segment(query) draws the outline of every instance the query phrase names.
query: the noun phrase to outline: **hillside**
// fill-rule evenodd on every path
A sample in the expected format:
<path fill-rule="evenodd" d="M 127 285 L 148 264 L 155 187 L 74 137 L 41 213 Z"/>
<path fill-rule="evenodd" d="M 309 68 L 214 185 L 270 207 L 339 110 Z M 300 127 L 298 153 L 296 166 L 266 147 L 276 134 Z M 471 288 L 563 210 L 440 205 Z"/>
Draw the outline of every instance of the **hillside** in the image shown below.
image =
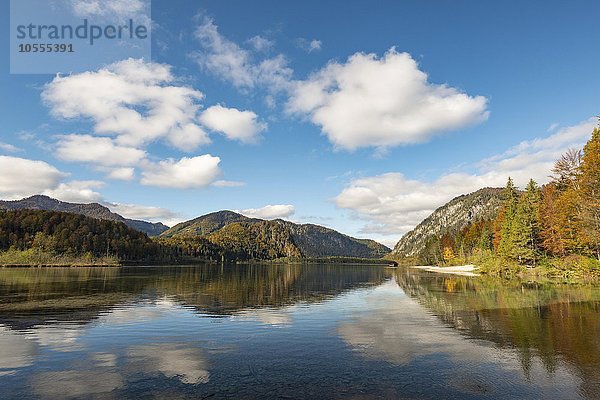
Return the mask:
<path fill-rule="evenodd" d="M 122 261 L 156 260 L 162 257 L 168 252 L 142 232 L 137 231 L 120 222 L 88 217 L 77 213 L 22 209 L 20 210 L 0 211 L 0 251 L 8 251 L 15 252 L 33 250 L 37 254 L 43 254 L 51 256 L 66 256 L 75 257 L 79 256 L 100 257 L 110 256 Z"/>
<path fill-rule="evenodd" d="M 382 257 L 390 252 L 390 249 L 379 243 L 369 239 L 357 239 L 340 233 L 332 229 L 312 224 L 297 224 L 287 221 L 277 220 L 273 222 L 279 223 L 286 227 L 291 233 L 293 239 L 305 257 L 321 257 L 336 256 L 370 258 L 377 258 Z"/>
<path fill-rule="evenodd" d="M 431 240 L 438 239 L 444 234 L 458 231 L 478 220 L 489 220 L 495 218 L 502 203 L 502 189 L 496 188 L 484 188 L 475 192 L 457 197 L 435 211 L 412 230 L 404 235 L 396 245 L 390 255 L 395 258 L 419 258 Z"/>
<path fill-rule="evenodd" d="M 193 235 L 204 236 L 214 232 L 224 227 L 229 224 L 238 222 L 253 221 L 255 222 L 260 220 L 251 219 L 235 212 L 225 210 L 204 215 L 194 219 L 180 223 L 165 231 L 159 236 L 169 238 L 179 236 L 189 236 Z"/>
<path fill-rule="evenodd" d="M 161 238 L 172 238 L 201 237 L 240 256 L 245 253 L 249 258 L 270 259 L 282 257 L 328 257 L 333 256 L 367 258 L 379 258 L 389 253 L 390 249 L 372 240 L 353 238 L 331 229 L 316 225 L 308 224 L 297 224 L 282 220 L 275 220 L 271 221 L 249 218 L 231 211 L 214 212 L 177 225 L 161 234 Z"/>
<path fill-rule="evenodd" d="M 0 201 L 0 209 L 9 210 L 21 210 L 25 209 L 34 210 L 42 210 L 64 212 L 84 215 L 93 218 L 118 222 L 121 222 L 138 231 L 145 233 L 150 236 L 158 236 L 169 228 L 161 223 L 151 223 L 146 221 L 127 219 L 118 214 L 111 212 L 108 208 L 97 203 L 84 204 L 63 202 L 43 195 L 36 195 L 21 200 L 13 201 Z"/>

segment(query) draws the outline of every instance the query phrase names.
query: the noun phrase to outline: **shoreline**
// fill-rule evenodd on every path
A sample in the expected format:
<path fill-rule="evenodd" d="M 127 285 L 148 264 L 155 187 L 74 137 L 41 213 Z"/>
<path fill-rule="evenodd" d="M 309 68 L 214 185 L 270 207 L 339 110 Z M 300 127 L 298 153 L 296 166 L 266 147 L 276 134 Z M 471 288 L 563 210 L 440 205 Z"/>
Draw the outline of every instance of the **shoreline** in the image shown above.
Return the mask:
<path fill-rule="evenodd" d="M 443 267 L 435 266 L 409 266 L 409 268 L 417 269 L 429 272 L 444 274 L 449 274 L 472 277 L 481 276 L 481 274 L 474 272 L 479 270 L 479 268 L 471 264 L 466 265 L 456 266 Z"/>

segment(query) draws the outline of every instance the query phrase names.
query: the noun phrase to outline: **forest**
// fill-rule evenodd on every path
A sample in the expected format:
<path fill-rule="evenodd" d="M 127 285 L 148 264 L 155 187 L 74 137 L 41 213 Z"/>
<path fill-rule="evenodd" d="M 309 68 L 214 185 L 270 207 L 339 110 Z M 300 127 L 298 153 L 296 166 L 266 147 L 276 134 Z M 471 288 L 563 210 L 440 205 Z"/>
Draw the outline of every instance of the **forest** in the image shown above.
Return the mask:
<path fill-rule="evenodd" d="M 269 259 L 287 256 L 302 256 L 290 239 L 284 230 L 278 236 L 267 235 L 262 225 L 231 224 L 230 229 L 220 231 L 211 235 L 207 238 L 195 236 L 166 238 L 150 238 L 145 234 L 135 230 L 120 222 L 98 219 L 72 213 L 23 209 L 7 211 L 0 210 L 0 265 L 113 265 L 143 263 L 180 263 L 204 261 L 219 262 L 258 259 Z"/>
<path fill-rule="evenodd" d="M 435 253 L 439 253 L 440 261 L 447 265 L 469 262 L 474 262 L 491 272 L 504 273 L 523 268 L 541 268 L 548 272 L 566 275 L 573 272 L 582 272 L 600 276 L 600 131 L 597 127 L 583 149 L 570 149 L 555 162 L 550 183 L 541 187 L 531 179 L 523 192 L 518 190 L 510 177 L 503 192 L 503 203 L 495 219 L 479 220 L 472 222 L 458 232 L 447 233 L 428 244 L 429 258 L 438 258 Z"/>
<path fill-rule="evenodd" d="M 61 260 L 67 263 L 77 260 L 82 263 L 91 264 L 100 259 L 110 264 L 122 261 L 144 261 L 170 257 L 170 249 L 154 242 L 146 235 L 128 227 L 124 223 L 93 218 L 77 214 L 51 211 L 29 210 L 17 210 L 13 211 L 0 211 L 0 251 L 3 251 L 0 259 L 3 264 L 10 264 L 17 260 L 27 263 L 37 260 L 41 263 Z"/>

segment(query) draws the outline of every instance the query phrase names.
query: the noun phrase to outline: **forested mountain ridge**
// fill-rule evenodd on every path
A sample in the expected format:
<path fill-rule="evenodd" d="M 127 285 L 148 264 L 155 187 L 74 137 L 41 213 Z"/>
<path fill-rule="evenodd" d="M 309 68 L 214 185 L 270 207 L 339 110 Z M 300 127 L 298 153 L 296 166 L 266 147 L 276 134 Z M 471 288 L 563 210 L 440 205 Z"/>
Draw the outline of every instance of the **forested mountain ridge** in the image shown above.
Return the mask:
<path fill-rule="evenodd" d="M 177 225 L 162 234 L 160 238 L 181 240 L 197 237 L 203 238 L 236 254 L 248 253 L 254 257 L 265 259 L 270 259 L 284 257 L 336 257 L 379 258 L 389 253 L 390 249 L 374 241 L 354 238 L 340 233 L 335 230 L 312 224 L 298 224 L 280 219 L 274 220 L 264 220 L 246 217 L 240 214 L 230 211 L 220 211 L 205 215 Z"/>
<path fill-rule="evenodd" d="M 133 229 L 121 222 L 89 217 L 76 213 L 72 213 L 42 210 L 20 209 L 22 210 L 0 210 L 0 251 L 24 251 L 33 249 L 37 252 L 50 255 L 61 256 L 66 255 L 75 257 L 85 255 L 96 258 L 103 257 L 113 257 L 121 261 L 153 261 L 169 256 L 169 249 L 163 248 L 143 233 Z"/>
<path fill-rule="evenodd" d="M 231 223 L 251 221 L 256 222 L 261 220 L 246 217 L 232 211 L 225 210 L 211 213 L 177 224 L 160 235 L 162 237 L 168 238 L 178 236 L 185 236 L 196 235 L 203 236 L 214 232 L 222 228 Z"/>
<path fill-rule="evenodd" d="M 433 213 L 400 239 L 389 256 L 396 258 L 422 258 L 427 247 L 433 241 L 448 233 L 457 232 L 474 222 L 478 220 L 490 220 L 495 219 L 502 204 L 502 188 L 484 188 L 475 192 L 457 197 L 437 209 Z"/>
<path fill-rule="evenodd" d="M 125 218 L 118 214 L 112 212 L 106 207 L 97 203 L 82 204 L 65 202 L 54 199 L 44 195 L 35 195 L 21 200 L 11 201 L 0 201 L 0 209 L 9 210 L 20 210 L 24 209 L 35 210 L 42 210 L 64 212 L 83 215 L 94 218 L 125 223 L 128 226 L 138 231 L 145 233 L 150 236 L 158 236 L 169 228 L 161 223 L 153 223 L 145 221 L 129 219 Z"/>

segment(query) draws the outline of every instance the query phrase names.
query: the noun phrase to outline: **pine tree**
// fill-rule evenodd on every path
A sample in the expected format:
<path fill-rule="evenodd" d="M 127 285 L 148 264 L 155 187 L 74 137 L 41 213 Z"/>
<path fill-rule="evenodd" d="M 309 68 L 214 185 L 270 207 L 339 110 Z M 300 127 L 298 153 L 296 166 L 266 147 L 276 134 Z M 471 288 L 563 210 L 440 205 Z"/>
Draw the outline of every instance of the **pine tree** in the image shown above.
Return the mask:
<path fill-rule="evenodd" d="M 501 256 L 510 257 L 513 255 L 514 245 L 514 238 L 512 234 L 513 230 L 512 226 L 514 222 L 517 209 L 518 192 L 513 182 L 512 178 L 509 177 L 503 193 L 504 201 L 502 209 L 502 217 L 501 226 L 499 231 L 498 252 Z"/>
<path fill-rule="evenodd" d="M 512 248 L 510 251 L 509 257 L 519 261 L 521 263 L 531 263 L 535 265 L 539 256 L 539 242 L 540 222 L 539 218 L 540 196 L 540 190 L 535 181 L 530 180 L 525 191 L 521 196 L 516 207 L 515 216 L 511 228 L 510 236 L 512 243 Z"/>

